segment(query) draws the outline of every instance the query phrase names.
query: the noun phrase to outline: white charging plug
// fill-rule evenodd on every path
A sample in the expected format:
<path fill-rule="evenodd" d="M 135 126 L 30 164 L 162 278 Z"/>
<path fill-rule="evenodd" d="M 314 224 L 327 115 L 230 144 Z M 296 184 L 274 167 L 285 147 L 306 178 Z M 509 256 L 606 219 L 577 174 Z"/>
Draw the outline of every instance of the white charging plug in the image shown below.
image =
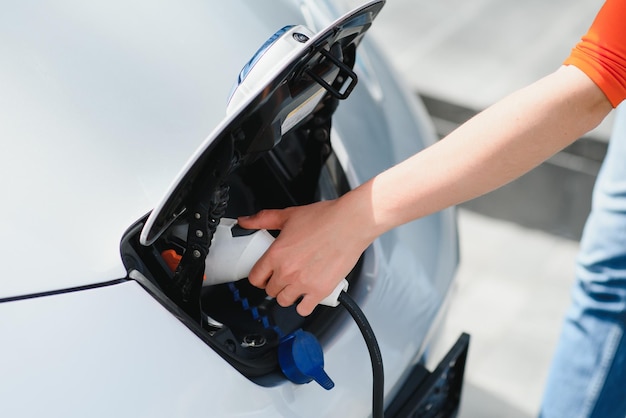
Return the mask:
<path fill-rule="evenodd" d="M 339 305 L 338 297 L 343 290 L 347 292 L 349 284 L 345 277 L 336 287 L 333 292 L 324 298 L 319 304 L 331 307 L 335 307 Z"/>
<path fill-rule="evenodd" d="M 254 265 L 274 241 L 274 237 L 265 230 L 257 230 L 246 235 L 233 236 L 232 229 L 237 223 L 236 219 L 222 218 L 215 231 L 209 253 L 205 261 L 205 279 L 202 285 L 207 286 L 223 283 L 233 282 L 247 277 Z"/>
<path fill-rule="evenodd" d="M 210 250 L 205 262 L 205 279 L 202 286 L 208 286 L 223 283 L 233 282 L 247 277 L 255 263 L 267 250 L 274 240 L 273 236 L 265 230 L 257 230 L 249 234 L 233 236 L 232 229 L 237 223 L 236 219 L 222 218 L 215 232 Z M 347 291 L 349 284 L 345 277 L 330 294 L 319 303 L 331 307 L 339 306 L 338 298 L 341 291 Z"/>

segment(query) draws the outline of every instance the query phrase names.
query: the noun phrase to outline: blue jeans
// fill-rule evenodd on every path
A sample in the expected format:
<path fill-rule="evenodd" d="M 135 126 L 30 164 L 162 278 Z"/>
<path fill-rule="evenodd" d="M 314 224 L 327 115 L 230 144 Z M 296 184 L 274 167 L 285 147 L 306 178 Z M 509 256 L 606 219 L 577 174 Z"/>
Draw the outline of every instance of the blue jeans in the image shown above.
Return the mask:
<path fill-rule="evenodd" d="M 572 303 L 566 316 L 549 375 L 540 416 L 546 418 L 563 417 L 626 418 L 626 181 L 626 105 L 622 105 L 617 111 L 615 124 L 607 155 L 604 161 L 594 188 L 592 210 L 585 225 L 576 267 L 576 280 L 572 293 Z"/>

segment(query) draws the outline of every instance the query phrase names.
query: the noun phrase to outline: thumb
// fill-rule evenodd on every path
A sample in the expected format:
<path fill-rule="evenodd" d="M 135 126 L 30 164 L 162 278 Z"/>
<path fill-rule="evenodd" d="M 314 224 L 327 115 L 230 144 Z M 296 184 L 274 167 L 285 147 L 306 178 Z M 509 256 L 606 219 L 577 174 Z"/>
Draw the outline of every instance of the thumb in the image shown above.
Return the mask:
<path fill-rule="evenodd" d="M 287 219 L 286 210 L 274 209 L 268 209 L 260 211 L 256 214 L 249 216 L 243 216 L 238 218 L 238 223 L 242 228 L 249 229 L 255 229 L 278 230 L 282 229 Z"/>

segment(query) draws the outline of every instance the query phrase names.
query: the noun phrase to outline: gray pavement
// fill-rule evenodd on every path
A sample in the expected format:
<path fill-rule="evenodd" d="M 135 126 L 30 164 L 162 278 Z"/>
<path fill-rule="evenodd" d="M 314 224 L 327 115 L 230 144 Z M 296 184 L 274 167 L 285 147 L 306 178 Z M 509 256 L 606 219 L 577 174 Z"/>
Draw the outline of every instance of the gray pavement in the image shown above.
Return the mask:
<path fill-rule="evenodd" d="M 574 45 L 586 31 L 603 2 L 602 0 L 445 0 L 439 1 L 415 0 L 388 0 L 372 28 L 371 32 L 411 88 L 421 93 L 478 110 L 486 107 L 505 95 L 554 71 L 567 56 Z M 345 0 L 353 4 L 361 4 L 361 0 Z M 607 133 L 605 123 L 602 132 Z"/>
<path fill-rule="evenodd" d="M 443 339 L 449 347 L 461 331 L 469 332 L 472 337 L 460 418 L 491 417 L 531 417 L 536 415 L 541 399 L 542 390 L 564 312 L 569 302 L 569 289 L 573 280 L 573 268 L 578 242 L 539 230 L 523 227 L 513 221 L 502 221 L 464 209 L 459 209 L 459 226 L 462 256 L 458 274 L 456 297 L 451 307 Z M 445 0 L 437 2 L 422 0 L 389 0 L 370 32 L 412 91 L 479 111 L 507 94 L 547 74 L 557 68 L 589 25 L 603 1 L 597 0 L 530 0 L 523 2 L 511 0 Z M 611 118 L 595 132 L 601 139 L 609 136 Z M 358 5 L 358 0 L 345 0 Z"/>
<path fill-rule="evenodd" d="M 548 368 L 558 336 L 562 318 L 569 302 L 569 290 L 573 280 L 574 260 L 579 243 L 537 230 L 522 227 L 511 222 L 500 221 L 463 209 L 459 209 L 459 227 L 461 258 L 457 279 L 457 293 L 451 306 L 443 338 L 443 346 L 449 346 L 463 330 L 472 336 L 460 418 L 523 418 L 536 416 L 540 404 L 542 391 Z"/>

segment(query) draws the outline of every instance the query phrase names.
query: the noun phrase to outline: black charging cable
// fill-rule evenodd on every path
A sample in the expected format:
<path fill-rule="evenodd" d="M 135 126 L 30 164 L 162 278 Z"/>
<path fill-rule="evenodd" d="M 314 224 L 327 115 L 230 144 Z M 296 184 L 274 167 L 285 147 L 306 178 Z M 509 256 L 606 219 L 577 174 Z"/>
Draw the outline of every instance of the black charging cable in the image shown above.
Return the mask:
<path fill-rule="evenodd" d="M 358 305 L 350 295 L 342 290 L 337 299 L 353 318 L 362 334 L 369 352 L 372 364 L 373 382 L 372 418 L 384 418 L 384 375 L 382 355 L 373 331 L 368 321 L 363 312 Z"/>

